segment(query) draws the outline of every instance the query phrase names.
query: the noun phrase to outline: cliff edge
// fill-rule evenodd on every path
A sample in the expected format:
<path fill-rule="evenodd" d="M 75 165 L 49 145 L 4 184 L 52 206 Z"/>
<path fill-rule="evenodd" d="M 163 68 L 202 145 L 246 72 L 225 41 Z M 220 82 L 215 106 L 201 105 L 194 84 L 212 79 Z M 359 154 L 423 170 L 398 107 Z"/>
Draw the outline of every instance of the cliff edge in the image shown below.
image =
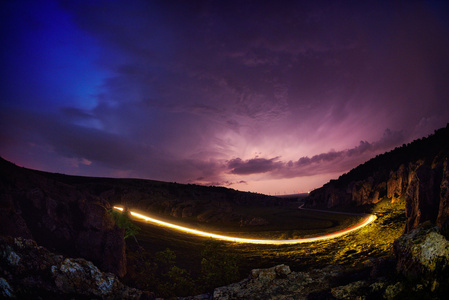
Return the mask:
<path fill-rule="evenodd" d="M 347 173 L 340 176 L 338 180 L 332 180 L 322 187 L 311 192 L 305 203 L 305 207 L 322 207 L 326 208 L 362 206 L 376 203 L 382 199 L 387 198 L 394 202 L 405 198 L 407 222 L 405 231 L 408 232 L 427 221 L 442 227 L 449 227 L 449 124 L 444 128 L 436 130 L 434 134 L 426 138 L 420 139 L 381 155 L 377 156 Z"/>

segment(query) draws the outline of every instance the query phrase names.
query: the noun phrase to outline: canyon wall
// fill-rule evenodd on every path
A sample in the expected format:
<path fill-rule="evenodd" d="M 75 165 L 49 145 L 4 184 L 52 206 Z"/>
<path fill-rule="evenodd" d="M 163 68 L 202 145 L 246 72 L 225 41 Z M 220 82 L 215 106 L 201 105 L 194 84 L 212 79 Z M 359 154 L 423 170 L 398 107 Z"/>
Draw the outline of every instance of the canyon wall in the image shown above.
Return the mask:
<path fill-rule="evenodd" d="M 376 203 L 382 199 L 387 198 L 394 202 L 401 199 L 405 199 L 407 221 L 405 230 L 408 232 L 424 222 L 428 221 L 441 227 L 449 226 L 449 144 L 449 126 L 438 131 L 433 135 L 396 149 L 373 159 L 343 175 L 337 180 L 332 180 L 320 188 L 311 192 L 305 203 L 306 207 L 314 207 L 329 208 L 368 205 Z"/>
<path fill-rule="evenodd" d="M 447 226 L 449 214 L 449 194 L 448 187 L 449 178 L 448 157 L 442 163 L 432 164 L 428 164 L 423 161 L 419 161 L 406 165 L 402 165 L 396 170 L 391 171 L 388 177 L 382 179 L 375 176 L 371 176 L 366 179 L 351 182 L 344 188 L 338 187 L 335 181 L 329 183 L 319 189 L 312 192 L 307 200 L 307 206 L 312 207 L 324 207 L 328 208 L 350 206 L 358 206 L 368 204 L 376 203 L 385 197 L 395 202 L 402 198 L 405 199 L 406 211 L 407 218 L 406 231 L 416 228 L 419 224 L 429 221 L 440 226 Z"/>

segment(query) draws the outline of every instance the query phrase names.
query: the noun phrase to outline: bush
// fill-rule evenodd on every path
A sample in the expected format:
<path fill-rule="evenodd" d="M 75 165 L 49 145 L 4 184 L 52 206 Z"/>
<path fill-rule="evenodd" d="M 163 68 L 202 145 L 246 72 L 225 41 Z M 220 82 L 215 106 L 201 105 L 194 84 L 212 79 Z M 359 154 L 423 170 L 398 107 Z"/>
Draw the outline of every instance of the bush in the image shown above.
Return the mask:
<path fill-rule="evenodd" d="M 171 250 L 167 248 L 166 250 L 158 252 L 156 254 L 155 262 L 157 266 L 157 279 L 158 283 L 156 288 L 158 295 L 165 297 L 175 296 L 187 296 L 192 294 L 194 285 L 189 273 L 184 269 L 175 266 L 176 254 Z"/>
<path fill-rule="evenodd" d="M 115 210 L 110 210 L 109 212 L 115 223 L 118 227 L 125 230 L 125 234 L 124 237 L 125 239 L 131 236 L 133 236 L 135 240 L 136 238 L 136 234 L 140 231 L 140 227 L 139 227 L 132 222 L 128 212 L 125 210 L 124 212 L 120 212 Z"/>
<path fill-rule="evenodd" d="M 205 243 L 205 247 L 202 253 L 203 258 L 201 262 L 201 278 L 204 289 L 209 290 L 219 286 L 227 285 L 238 280 L 239 276 L 237 261 L 236 257 L 225 253 L 224 243 L 217 241 L 211 240 Z"/>

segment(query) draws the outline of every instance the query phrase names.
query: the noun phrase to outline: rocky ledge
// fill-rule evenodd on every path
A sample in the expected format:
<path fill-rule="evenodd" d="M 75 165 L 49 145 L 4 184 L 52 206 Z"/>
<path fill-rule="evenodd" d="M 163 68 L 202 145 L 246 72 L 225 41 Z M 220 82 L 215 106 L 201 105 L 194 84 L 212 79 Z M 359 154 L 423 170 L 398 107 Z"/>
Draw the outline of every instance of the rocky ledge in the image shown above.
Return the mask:
<path fill-rule="evenodd" d="M 397 272 L 411 281 L 419 282 L 422 287 L 427 288 L 432 291 L 440 288 L 440 286 L 445 287 L 449 287 L 449 242 L 442 233 L 440 227 L 431 227 L 428 222 L 415 230 L 398 238 L 394 243 L 394 249 L 397 260 Z"/>
<path fill-rule="evenodd" d="M 258 269 L 252 270 L 248 278 L 240 282 L 227 286 L 216 288 L 210 298 L 217 299 L 416 299 L 424 297 L 428 299 L 446 299 L 449 287 L 449 242 L 438 227 L 433 227 L 425 224 L 395 240 L 394 247 L 395 257 L 374 259 L 367 261 L 364 265 L 354 269 L 336 265 L 331 266 L 306 272 L 292 272 L 288 266 L 280 265 L 267 269 Z"/>
<path fill-rule="evenodd" d="M 155 298 L 149 293 L 128 287 L 121 283 L 115 274 L 101 272 L 92 262 L 79 258 L 65 258 L 61 255 L 57 255 L 38 245 L 32 240 L 6 237 L 8 238 L 0 238 L 0 298 L 39 299 L 148 299 Z"/>

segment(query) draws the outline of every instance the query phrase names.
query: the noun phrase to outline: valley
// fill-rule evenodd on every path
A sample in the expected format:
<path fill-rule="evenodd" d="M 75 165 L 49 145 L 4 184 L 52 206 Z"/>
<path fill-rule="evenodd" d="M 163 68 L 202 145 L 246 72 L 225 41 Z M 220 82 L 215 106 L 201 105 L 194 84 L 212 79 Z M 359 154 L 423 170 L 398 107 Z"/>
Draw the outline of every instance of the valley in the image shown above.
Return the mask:
<path fill-rule="evenodd" d="M 205 300 L 216 294 L 225 299 L 242 298 L 257 292 L 260 297 L 290 295 L 312 296 L 318 299 L 344 299 L 347 288 L 352 296 L 363 295 L 392 299 L 412 294 L 421 295 L 431 293 L 436 299 L 447 292 L 449 273 L 448 231 L 449 126 L 432 135 L 378 156 L 357 167 L 313 191 L 305 198 L 275 197 L 214 186 L 206 186 L 149 180 L 84 177 L 45 172 L 20 167 L 0 158 L 0 237 L 2 282 L 20 296 L 34 296 L 44 293 L 60 299 L 70 299 L 71 295 L 83 295 L 94 298 L 113 299 L 115 293 L 128 293 L 127 299 L 151 299 L 157 297 L 188 296 L 206 293 Z M 282 241 L 314 237 L 340 231 L 360 223 L 366 213 L 377 218 L 365 226 L 336 238 L 296 244 L 256 244 L 219 241 L 129 219 L 125 223 L 114 215 L 114 206 L 126 207 L 138 213 L 149 214 L 156 219 L 201 231 L 242 238 Z M 111 282 L 120 282 L 105 289 L 98 283 L 106 278 Z M 31 282 L 28 274 L 36 274 Z"/>
<path fill-rule="evenodd" d="M 404 201 L 393 203 L 387 199 L 365 209 L 378 217 L 375 221 L 363 228 L 338 238 L 308 243 L 285 245 L 269 245 L 223 242 L 220 251 L 237 258 L 240 279 L 244 279 L 252 269 L 270 267 L 281 264 L 289 265 L 292 270 L 299 271 L 304 271 L 325 266 L 331 264 L 341 264 L 349 266 L 361 266 L 371 258 L 385 256 L 391 252 L 393 241 L 403 233 L 406 218 L 405 216 Z M 190 271 L 193 278 L 200 276 L 201 268 L 202 253 L 206 243 L 211 239 L 187 234 L 169 229 L 140 222 L 135 222 L 141 229 L 140 233 L 136 236 L 139 244 L 148 254 L 171 249 L 176 253 L 176 262 L 178 266 Z M 323 218 L 326 213 L 296 210 L 297 215 L 290 211 L 290 216 L 294 215 L 298 226 L 299 215 L 307 213 L 309 219 L 317 221 L 302 223 L 302 229 L 294 230 L 297 235 L 308 235 L 333 232 L 338 228 L 349 226 L 359 221 L 360 217 L 340 214 L 327 214 L 328 219 Z M 244 227 L 236 231 L 214 231 L 222 234 L 231 235 L 242 234 L 245 229 L 247 235 L 252 237 L 277 238 L 289 237 L 280 234 L 283 223 L 287 231 L 292 225 L 285 221 L 289 213 L 280 209 L 279 214 L 273 214 L 285 222 L 280 221 L 276 231 L 263 231 L 259 228 Z M 135 242 L 129 238 L 128 256 L 136 256 L 138 251 L 133 251 Z M 317 228 L 313 227 L 321 223 L 326 224 L 331 221 L 339 225 Z M 127 280 L 133 281 L 133 274 L 127 274 Z M 229 229 L 237 229 L 229 225 Z"/>

